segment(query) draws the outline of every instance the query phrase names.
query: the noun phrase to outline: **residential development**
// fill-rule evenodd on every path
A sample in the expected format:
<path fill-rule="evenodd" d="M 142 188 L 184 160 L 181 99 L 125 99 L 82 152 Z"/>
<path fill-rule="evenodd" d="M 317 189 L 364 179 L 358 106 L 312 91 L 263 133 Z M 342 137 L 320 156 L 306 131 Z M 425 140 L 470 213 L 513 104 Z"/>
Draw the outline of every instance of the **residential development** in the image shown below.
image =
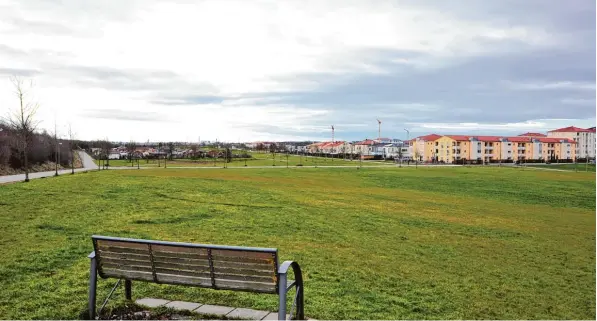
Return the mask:
<path fill-rule="evenodd" d="M 474 162 L 481 163 L 533 161 L 550 162 L 572 162 L 579 159 L 594 159 L 596 144 L 595 127 L 586 129 L 571 126 L 550 131 L 546 133 L 529 132 L 514 136 L 453 135 L 428 134 L 404 141 L 397 139 L 382 138 L 374 139 L 366 139 L 354 142 L 336 141 L 317 142 L 301 146 L 285 145 L 286 150 L 290 152 L 329 155 L 346 154 L 357 155 L 365 159 L 375 158 L 411 160 L 446 163 Z"/>

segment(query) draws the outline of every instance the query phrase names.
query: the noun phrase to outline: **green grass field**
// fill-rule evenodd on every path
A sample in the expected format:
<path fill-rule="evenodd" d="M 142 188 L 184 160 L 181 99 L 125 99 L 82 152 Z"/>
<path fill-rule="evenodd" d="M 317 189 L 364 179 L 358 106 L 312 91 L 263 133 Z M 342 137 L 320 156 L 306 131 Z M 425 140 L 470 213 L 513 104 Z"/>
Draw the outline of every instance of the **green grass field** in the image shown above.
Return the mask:
<path fill-rule="evenodd" d="M 531 167 L 549 169 L 557 169 L 562 170 L 577 171 L 581 172 L 582 171 L 595 172 L 596 170 L 596 165 L 592 164 L 582 164 L 578 163 L 580 164 L 558 164 L 540 165 L 536 165 L 528 164 L 525 166 Z"/>
<path fill-rule="evenodd" d="M 289 155 L 287 159 L 285 154 L 276 154 L 274 161 L 270 153 L 252 153 L 252 159 L 243 160 L 245 159 L 234 159 L 226 165 L 229 167 L 243 167 L 247 164 L 247 167 L 264 166 L 280 166 L 284 167 L 289 166 L 295 167 L 300 164 L 304 166 L 316 166 L 320 167 L 331 166 L 349 166 L 358 167 L 360 162 L 356 160 L 351 161 L 342 159 L 336 159 L 321 157 L 303 157 L 295 155 Z M 186 159 L 175 159 L 166 163 L 166 167 L 224 167 L 223 159 L 216 159 L 215 164 L 213 159 L 200 159 L 196 160 Z M 132 163 L 124 159 L 122 160 L 109 160 L 110 167 L 118 167 L 122 166 L 131 167 L 137 167 L 137 162 Z M 158 160 L 139 160 L 139 167 L 158 167 Z M 392 162 L 385 163 L 378 161 L 363 161 L 361 166 L 369 166 L 392 165 Z M 165 165 L 162 159 L 159 163 L 162 168 Z"/>
<path fill-rule="evenodd" d="M 195 170 L 167 169 L 92 172 L 0 186 L 0 319 L 76 319 L 85 311 L 87 302 L 90 236 L 94 234 L 176 241 L 279 248 L 281 260 L 293 259 L 300 263 L 305 275 L 306 316 L 318 319 L 595 319 L 595 173 L 543 171 L 515 168 L 325 168 Z M 161 285 L 133 282 L 133 296 L 163 298 L 268 310 L 276 310 L 276 296 Z M 114 281 L 100 280 L 98 302 L 102 302 Z M 114 304 L 122 302 L 123 292 L 118 289 Z"/>

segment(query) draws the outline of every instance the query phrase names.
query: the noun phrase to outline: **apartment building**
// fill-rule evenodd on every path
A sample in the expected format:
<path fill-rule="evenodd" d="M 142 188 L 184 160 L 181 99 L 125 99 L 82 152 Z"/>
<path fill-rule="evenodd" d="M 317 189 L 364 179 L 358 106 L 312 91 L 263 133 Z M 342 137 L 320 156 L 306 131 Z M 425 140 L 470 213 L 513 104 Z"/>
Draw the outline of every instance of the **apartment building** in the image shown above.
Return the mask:
<path fill-rule="evenodd" d="M 411 159 L 421 161 L 431 161 L 434 153 L 434 142 L 443 136 L 436 134 L 428 134 L 430 135 L 420 136 L 415 138 L 408 141 L 409 147 L 408 154 L 411 155 Z"/>
<path fill-rule="evenodd" d="M 573 126 L 562 128 L 554 130 L 548 132 L 547 137 L 554 138 L 559 138 L 572 139 L 576 144 L 576 148 L 575 153 L 578 158 L 595 158 L 596 152 L 596 138 L 595 127 L 590 128 L 588 129 L 580 128 Z"/>
<path fill-rule="evenodd" d="M 439 138 L 432 142 L 433 148 L 430 150 L 426 149 L 426 153 L 424 157 L 425 161 L 436 161 L 450 163 L 471 160 L 486 163 L 497 162 L 501 161 L 508 162 L 512 162 L 522 160 L 542 160 L 547 161 L 566 160 L 570 161 L 575 159 L 575 143 L 572 139 L 531 136 L 501 137 L 499 136 L 477 136 L 455 135 L 446 135 Z"/>

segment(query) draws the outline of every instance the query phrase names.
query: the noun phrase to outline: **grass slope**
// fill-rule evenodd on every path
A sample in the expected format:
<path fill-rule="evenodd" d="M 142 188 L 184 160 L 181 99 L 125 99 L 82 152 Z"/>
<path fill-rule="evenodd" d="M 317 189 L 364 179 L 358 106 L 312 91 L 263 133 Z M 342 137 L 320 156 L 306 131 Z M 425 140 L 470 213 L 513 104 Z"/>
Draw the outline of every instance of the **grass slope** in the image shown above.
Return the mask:
<path fill-rule="evenodd" d="M 250 246 L 278 247 L 282 260 L 291 259 L 299 262 L 305 274 L 306 316 L 322 319 L 595 319 L 595 175 L 584 173 L 522 170 L 509 168 L 463 168 L 343 169 L 271 169 L 198 171 L 169 169 L 134 171 L 101 171 L 0 186 L 0 317 L 4 319 L 75 319 L 86 310 L 89 263 L 85 256 L 92 250 L 90 235 L 95 234 L 177 241 Z M 149 296 L 268 310 L 276 310 L 276 296 L 150 284 L 133 282 L 133 297 Z M 98 302 L 102 301 L 114 280 L 100 280 Z M 119 289 L 116 302 L 124 296 Z"/>
<path fill-rule="evenodd" d="M 287 159 L 285 154 L 276 154 L 275 159 L 272 159 L 272 154 L 266 153 L 252 153 L 252 159 L 243 160 L 245 159 L 233 159 L 232 162 L 227 164 L 228 167 L 243 167 L 247 164 L 247 167 L 260 166 L 279 166 L 283 167 L 290 166 L 295 167 L 300 164 L 304 166 L 316 166 L 320 167 L 331 166 L 348 166 L 357 167 L 361 163 L 357 160 L 352 160 L 336 159 L 321 157 L 303 157 L 295 155 L 289 155 Z M 217 159 L 215 163 L 212 159 L 200 159 L 196 161 L 189 159 L 177 159 L 167 162 L 166 166 L 171 168 L 180 167 L 224 167 L 223 159 Z M 131 166 L 131 162 L 124 160 L 109 160 L 110 166 L 115 166 L 138 167 L 135 161 Z M 158 160 L 140 160 L 139 167 L 158 167 Z M 363 161 L 361 166 L 369 166 L 392 165 L 392 162 L 370 161 Z M 160 160 L 160 167 L 164 166 L 163 160 Z"/>
<path fill-rule="evenodd" d="M 583 172 L 587 171 L 590 172 L 595 172 L 596 170 L 596 165 L 592 164 L 586 164 L 580 163 L 578 164 L 560 164 L 538 165 L 528 164 L 525 166 L 531 167 L 549 169 L 554 169 L 574 171 Z"/>

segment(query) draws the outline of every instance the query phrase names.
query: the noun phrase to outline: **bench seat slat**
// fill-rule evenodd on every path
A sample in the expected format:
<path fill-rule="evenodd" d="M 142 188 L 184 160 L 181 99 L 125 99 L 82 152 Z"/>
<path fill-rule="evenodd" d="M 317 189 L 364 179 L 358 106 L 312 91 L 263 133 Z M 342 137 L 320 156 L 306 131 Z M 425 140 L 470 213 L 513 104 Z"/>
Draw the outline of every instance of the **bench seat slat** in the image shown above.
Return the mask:
<path fill-rule="evenodd" d="M 114 247 L 123 248 L 146 250 L 148 249 L 148 245 L 146 244 L 132 242 L 108 240 L 96 239 L 97 244 L 98 248 Z"/>
<path fill-rule="evenodd" d="M 199 260 L 194 259 L 180 258 L 172 257 L 158 256 L 154 256 L 153 261 L 157 263 L 170 264 L 176 264 L 194 266 L 205 266 L 209 267 L 209 262 L 208 258 Z"/>
<path fill-rule="evenodd" d="M 115 255 L 111 253 L 105 253 L 105 252 L 99 254 L 100 261 L 105 262 L 115 262 L 119 261 L 124 262 L 137 263 L 142 264 L 140 263 L 150 264 L 150 257 L 148 256 L 134 255 Z"/>
<path fill-rule="evenodd" d="M 194 277 L 205 278 L 210 278 L 210 272 L 208 271 L 201 272 L 199 271 L 194 271 L 180 270 L 169 268 L 156 268 L 155 270 L 157 275 L 164 274 L 166 274 L 176 276 Z"/>
<path fill-rule="evenodd" d="M 152 250 L 154 253 L 159 252 L 179 253 L 188 254 L 193 254 L 203 256 L 207 256 L 207 250 L 206 248 L 194 247 L 186 247 L 178 246 L 162 245 L 152 244 Z"/>
<path fill-rule="evenodd" d="M 110 246 L 105 245 L 101 244 L 102 245 L 98 245 L 98 250 L 101 252 L 110 252 L 117 253 L 130 254 L 134 254 L 149 255 L 149 251 L 147 246 L 146 244 L 144 249 L 142 249 L 135 247 Z"/>
<path fill-rule="evenodd" d="M 254 262 L 230 261 L 220 261 L 213 259 L 213 265 L 217 267 L 223 267 L 234 268 L 236 267 L 245 269 L 266 270 L 272 270 L 276 268 L 274 268 L 275 262 Z"/>
<path fill-rule="evenodd" d="M 214 276 L 216 280 L 220 279 L 220 280 L 243 281 L 252 282 L 267 283 L 271 283 L 275 285 L 275 276 L 257 276 L 243 275 L 231 274 L 215 273 Z"/>
<path fill-rule="evenodd" d="M 153 281 L 153 274 L 150 272 L 136 271 L 104 268 L 102 272 L 103 272 L 104 276 L 108 277 L 123 278 L 127 279 L 134 280 Z"/>
<path fill-rule="evenodd" d="M 121 264 L 109 262 L 105 262 L 103 263 L 102 264 L 102 269 L 121 270 L 128 270 L 137 271 L 152 272 L 152 270 L 151 266 L 135 265 L 125 264 Z"/>
<path fill-rule="evenodd" d="M 199 286 L 204 287 L 212 287 L 211 278 L 189 277 L 183 276 L 158 273 L 157 276 L 159 282 L 162 283 L 172 284 L 187 285 Z"/>
<path fill-rule="evenodd" d="M 203 260 L 207 260 L 209 256 L 193 253 L 177 252 L 173 252 L 153 251 L 152 249 L 152 253 L 154 257 L 175 258 L 183 258 Z"/>
<path fill-rule="evenodd" d="M 246 290 L 262 292 L 269 293 L 276 293 L 275 284 L 273 283 L 266 283 L 252 282 L 240 281 L 225 279 L 216 279 L 215 282 L 216 288 L 222 289 L 239 290 Z"/>
<path fill-rule="evenodd" d="M 214 266 L 214 271 L 215 273 L 236 275 L 259 276 L 268 277 L 272 277 L 276 275 L 273 270 L 274 269 L 266 270 L 247 269 L 237 268 L 220 267 L 216 268 Z"/>
<path fill-rule="evenodd" d="M 274 254 L 271 253 L 252 251 L 228 250 L 216 249 L 212 249 L 212 256 L 217 257 L 221 257 L 242 258 L 263 259 L 261 260 L 269 259 L 273 259 Z"/>
<path fill-rule="evenodd" d="M 156 268 L 169 268 L 177 270 L 196 271 L 210 271 L 210 268 L 207 262 L 204 264 L 200 265 L 196 265 L 182 264 L 177 263 L 161 262 L 157 261 L 153 263 Z"/>

